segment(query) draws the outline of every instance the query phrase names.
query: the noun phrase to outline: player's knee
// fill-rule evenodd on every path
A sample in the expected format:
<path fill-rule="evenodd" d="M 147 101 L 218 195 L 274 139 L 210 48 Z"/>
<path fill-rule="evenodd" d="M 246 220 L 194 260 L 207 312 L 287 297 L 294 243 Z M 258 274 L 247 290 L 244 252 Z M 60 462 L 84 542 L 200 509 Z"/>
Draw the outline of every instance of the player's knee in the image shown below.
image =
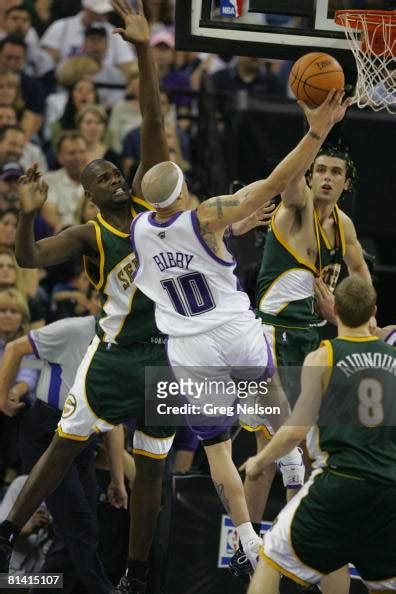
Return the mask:
<path fill-rule="evenodd" d="M 247 594 L 261 594 L 263 593 L 263 589 L 262 584 L 257 578 L 253 577 L 247 592 Z"/>
<path fill-rule="evenodd" d="M 81 441 L 77 441 L 64 438 L 60 437 L 57 433 L 54 436 L 48 449 L 48 454 L 50 457 L 62 462 L 64 464 L 71 463 L 78 454 L 79 454 L 87 447 L 89 440 L 83 442 Z"/>

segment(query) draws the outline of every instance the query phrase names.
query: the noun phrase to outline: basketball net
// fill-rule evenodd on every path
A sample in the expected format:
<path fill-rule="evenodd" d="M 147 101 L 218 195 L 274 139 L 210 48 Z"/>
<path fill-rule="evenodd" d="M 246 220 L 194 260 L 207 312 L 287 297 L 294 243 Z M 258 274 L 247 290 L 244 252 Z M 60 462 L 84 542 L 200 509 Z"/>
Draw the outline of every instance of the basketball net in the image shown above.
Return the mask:
<path fill-rule="evenodd" d="M 335 22 L 343 26 L 357 65 L 358 76 L 354 99 L 359 108 L 370 107 L 376 112 L 385 109 L 392 114 L 396 114 L 396 43 L 395 39 L 396 29 L 396 11 L 374 11 L 342 10 L 336 12 Z"/>

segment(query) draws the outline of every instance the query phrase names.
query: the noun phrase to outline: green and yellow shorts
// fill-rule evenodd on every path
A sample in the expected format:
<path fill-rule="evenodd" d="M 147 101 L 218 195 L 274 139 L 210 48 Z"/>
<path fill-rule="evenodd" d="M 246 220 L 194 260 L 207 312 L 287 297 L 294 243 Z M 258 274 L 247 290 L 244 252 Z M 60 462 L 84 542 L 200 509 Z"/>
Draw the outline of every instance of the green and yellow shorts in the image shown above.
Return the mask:
<path fill-rule="evenodd" d="M 396 485 L 380 485 L 363 479 L 347 477 L 331 470 L 314 470 L 309 480 L 299 492 L 279 514 L 270 530 L 265 535 L 263 549 L 261 553 L 262 558 L 279 571 L 301 585 L 307 586 L 318 582 L 326 575 L 350 563 L 355 566 L 369 590 L 387 590 L 396 591 Z"/>
<path fill-rule="evenodd" d="M 157 458 L 165 458 L 170 449 L 175 431 L 173 427 L 150 427 L 145 424 L 145 366 L 167 366 L 165 347 L 161 344 L 139 343 L 127 347 L 101 342 L 97 335 L 89 347 L 79 367 L 74 383 L 66 400 L 61 419 L 58 426 L 58 433 L 61 437 L 82 441 L 88 440 L 93 433 L 108 431 L 120 423 L 135 419 L 136 425 L 133 444 L 135 453 Z"/>

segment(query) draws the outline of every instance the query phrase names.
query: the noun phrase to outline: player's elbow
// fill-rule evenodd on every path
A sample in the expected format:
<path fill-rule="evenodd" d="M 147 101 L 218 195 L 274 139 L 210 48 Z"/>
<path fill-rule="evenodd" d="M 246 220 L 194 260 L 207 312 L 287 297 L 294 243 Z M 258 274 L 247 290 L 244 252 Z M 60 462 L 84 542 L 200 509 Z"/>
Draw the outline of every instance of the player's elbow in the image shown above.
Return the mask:
<path fill-rule="evenodd" d="M 287 186 L 287 181 L 286 177 L 279 175 L 275 175 L 271 174 L 267 179 L 267 187 L 268 191 L 269 199 L 273 198 L 279 195 L 284 191 Z"/>
<path fill-rule="evenodd" d="M 22 358 L 26 354 L 28 354 L 32 352 L 31 348 L 28 347 L 29 343 L 28 338 L 25 336 L 15 340 L 7 344 L 5 348 L 4 355 L 6 354 L 14 359 L 18 359 Z"/>
<path fill-rule="evenodd" d="M 20 267 L 25 268 L 37 268 L 38 266 L 34 258 L 31 257 L 27 254 L 22 252 L 17 249 L 15 251 L 15 257 L 17 262 Z"/>

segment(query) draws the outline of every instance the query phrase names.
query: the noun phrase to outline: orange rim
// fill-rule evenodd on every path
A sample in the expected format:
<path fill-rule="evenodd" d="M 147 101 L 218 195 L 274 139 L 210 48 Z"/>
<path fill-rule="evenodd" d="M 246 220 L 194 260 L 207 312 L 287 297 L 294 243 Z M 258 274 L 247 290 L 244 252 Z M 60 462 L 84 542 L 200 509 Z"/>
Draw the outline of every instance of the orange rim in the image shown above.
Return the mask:
<path fill-rule="evenodd" d="M 347 29 L 351 29 L 365 31 L 365 39 L 362 40 L 362 51 L 370 53 L 377 56 L 390 55 L 394 56 L 395 37 L 396 27 L 396 10 L 392 11 L 370 10 L 365 11 L 359 10 L 338 10 L 335 15 L 335 22 Z"/>
<path fill-rule="evenodd" d="M 357 29 L 361 29 L 361 20 L 365 19 L 368 30 L 372 30 L 384 22 L 389 25 L 396 24 L 396 10 L 391 11 L 375 10 L 368 10 L 364 11 L 360 10 L 338 10 L 335 14 L 335 22 L 342 26 L 349 26 Z"/>

